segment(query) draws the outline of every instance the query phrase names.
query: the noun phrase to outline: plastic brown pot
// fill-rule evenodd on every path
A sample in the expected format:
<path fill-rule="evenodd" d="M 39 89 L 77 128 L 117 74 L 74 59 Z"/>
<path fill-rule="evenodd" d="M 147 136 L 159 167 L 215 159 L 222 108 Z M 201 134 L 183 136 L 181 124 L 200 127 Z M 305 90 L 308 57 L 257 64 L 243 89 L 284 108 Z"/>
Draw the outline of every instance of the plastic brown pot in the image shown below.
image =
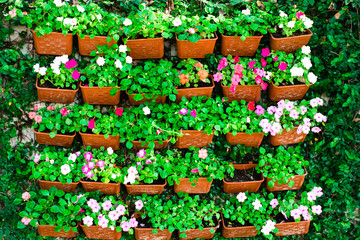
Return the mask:
<path fill-rule="evenodd" d="M 180 41 L 176 34 L 177 48 L 177 54 L 179 58 L 205 58 L 206 54 L 212 54 L 214 51 L 215 44 L 218 38 L 215 32 L 215 38 L 211 39 L 201 39 L 194 43 L 191 42 L 186 40 Z"/>
<path fill-rule="evenodd" d="M 212 184 L 212 180 L 211 182 L 208 182 L 206 177 L 200 177 L 199 176 L 198 181 L 194 181 L 190 182 L 190 178 L 181 178 L 179 179 L 180 183 L 178 185 L 174 180 L 174 190 L 176 193 L 180 191 L 191 194 L 197 194 L 208 193 L 210 190 Z M 196 184 L 194 187 L 190 185 L 194 182 Z"/>
<path fill-rule="evenodd" d="M 37 140 L 38 144 L 51 145 L 66 147 L 70 147 L 72 144 L 76 134 L 76 132 L 75 131 L 74 135 L 70 135 L 56 134 L 57 135 L 53 138 L 50 137 L 49 133 L 37 132 L 34 128 L 33 132 L 34 131 L 36 138 L 36 142 Z"/>
<path fill-rule="evenodd" d="M 279 101 L 284 99 L 293 100 L 297 100 L 302 99 L 312 84 L 308 85 L 304 84 L 295 85 L 283 86 L 275 86 L 272 81 L 269 85 L 268 90 L 269 98 L 273 101 Z"/>
<path fill-rule="evenodd" d="M 224 192 L 227 193 L 232 193 L 247 192 L 245 191 L 252 192 L 257 192 L 259 189 L 262 183 L 265 180 L 263 176 L 261 180 L 244 182 L 226 182 L 224 178 L 223 180 L 223 184 Z M 237 164 L 237 170 L 246 170 L 254 168 L 259 164 L 255 164 L 249 163 L 251 164 Z"/>
<path fill-rule="evenodd" d="M 293 179 L 290 180 L 294 181 L 294 185 L 293 187 L 289 187 L 288 183 L 280 184 L 276 180 L 274 187 L 270 188 L 268 184 L 268 182 L 272 179 L 270 178 L 266 178 L 266 186 L 267 190 L 271 192 L 278 191 L 294 190 L 298 190 L 302 187 L 306 174 L 307 176 L 307 171 L 305 167 L 304 166 L 305 174 L 303 175 L 295 175 Z"/>
<path fill-rule="evenodd" d="M 308 44 L 313 33 L 309 30 L 306 30 L 308 34 L 307 35 L 303 35 L 291 37 L 276 38 L 271 34 L 273 33 L 269 33 L 270 37 L 270 46 L 271 50 L 280 51 L 284 51 L 288 54 L 289 53 L 295 53 L 297 49 L 301 48 L 303 46 Z"/>
<path fill-rule="evenodd" d="M 160 141 L 154 141 L 154 149 L 166 149 L 170 141 L 170 139 L 166 140 L 161 141 L 163 142 L 161 145 Z M 149 143 L 147 143 L 143 146 L 142 147 L 142 142 L 138 141 L 131 141 L 131 142 L 133 145 L 133 149 L 137 150 L 144 149 L 148 149 L 149 147 Z"/>
<path fill-rule="evenodd" d="M 248 147 L 258 147 L 260 146 L 263 139 L 264 135 L 263 133 L 257 133 L 247 134 L 243 132 L 237 133 L 235 136 L 230 132 L 226 134 L 226 140 L 232 145 L 242 144 Z"/>
<path fill-rule="evenodd" d="M 255 237 L 257 234 L 257 230 L 255 226 L 234 227 L 226 227 L 225 224 L 223 216 L 223 214 L 221 214 L 223 228 L 222 229 L 222 233 L 223 237 L 227 238 L 231 238 L 250 237 Z"/>
<path fill-rule="evenodd" d="M 49 34 L 46 34 L 40 37 L 37 36 L 35 31 L 31 30 L 33 34 L 34 43 L 36 51 L 38 54 L 47 55 L 71 55 L 72 53 L 73 41 L 73 35 L 70 33 L 66 34 L 65 36 L 61 33 L 53 32 Z"/>
<path fill-rule="evenodd" d="M 165 38 L 161 37 L 159 38 L 141 39 L 127 40 L 127 46 L 130 50 L 128 53 L 129 57 L 130 56 L 134 59 L 147 59 L 162 58 L 164 55 L 164 39 Z"/>
<path fill-rule="evenodd" d="M 105 136 L 102 134 L 96 135 L 98 134 L 91 134 L 79 132 L 81 136 L 84 146 L 90 146 L 93 148 L 97 148 L 97 149 L 103 146 L 105 149 L 109 147 L 110 147 L 114 150 L 120 149 L 119 148 L 120 140 L 120 136 L 114 136 L 110 135 L 109 137 L 105 139 Z"/>
<path fill-rule="evenodd" d="M 285 145 L 298 143 L 304 141 L 307 135 L 307 134 L 302 133 L 298 134 L 297 132 L 297 128 L 299 127 L 295 127 L 295 128 L 289 131 L 287 131 L 284 129 L 283 129 L 281 134 L 278 134 L 274 136 L 270 136 L 269 141 L 270 139 L 270 143 L 274 146 Z"/>
<path fill-rule="evenodd" d="M 152 239 L 161 240 L 170 240 L 172 234 L 168 229 L 164 229 L 162 232 L 160 229 L 157 229 L 157 233 L 155 234 L 152 233 L 153 228 L 135 228 L 135 239 L 138 240 L 154 240 Z"/>
<path fill-rule="evenodd" d="M 209 227 L 202 229 L 204 230 L 194 229 L 189 229 L 185 231 L 184 232 L 179 232 L 179 239 L 182 240 L 190 240 L 198 238 L 201 239 L 212 239 L 214 236 L 219 225 L 215 227 Z M 185 233 L 187 237 L 183 238 L 180 237 L 180 235 L 181 233 Z M 215 230 L 214 233 L 211 233 L 210 230 L 213 229 Z"/>
<path fill-rule="evenodd" d="M 92 226 L 88 227 L 84 225 L 80 224 L 81 227 L 85 234 L 87 238 L 92 239 L 100 239 L 117 240 L 121 239 L 122 235 L 122 231 L 118 232 L 114 229 L 114 230 L 109 229 L 111 228 L 103 228 L 100 226 Z"/>
<path fill-rule="evenodd" d="M 55 231 L 55 226 L 51 225 L 39 225 L 37 226 L 39 235 L 41 236 L 56 237 L 71 238 L 75 237 L 77 234 L 76 232 L 72 231 L 72 229 L 69 230 L 71 231 L 65 232 L 62 228 L 59 232 Z"/>
<path fill-rule="evenodd" d="M 275 226 L 279 231 L 278 233 L 274 233 L 275 236 L 281 236 L 294 235 L 307 234 L 309 230 L 310 225 L 310 221 L 299 221 L 301 222 L 297 222 L 281 223 L 275 224 Z"/>
<path fill-rule="evenodd" d="M 92 39 L 91 40 L 90 35 L 85 35 L 84 39 L 79 38 L 79 34 L 77 34 L 78 39 L 79 51 L 79 52 L 81 55 L 90 56 L 90 53 L 95 50 L 96 52 L 98 44 L 99 45 L 101 46 L 106 45 L 111 46 L 117 43 L 113 38 L 112 38 L 110 42 L 107 42 L 107 37 L 105 36 L 94 36 L 96 37 Z"/>
<path fill-rule="evenodd" d="M 165 182 L 166 183 L 157 185 L 158 184 L 147 184 L 137 185 L 125 184 L 127 192 L 130 195 L 141 195 L 144 193 L 148 195 L 159 195 L 163 192 L 164 188 L 167 184 L 167 180 L 165 178 Z"/>
<path fill-rule="evenodd" d="M 193 130 L 181 130 L 181 131 L 183 135 L 182 137 L 178 137 L 178 139 L 176 143 L 176 148 L 187 148 L 191 146 L 198 148 L 204 147 L 211 143 L 214 135 L 214 133 L 213 133 L 209 135 L 207 133 L 203 133 L 203 131 Z"/>
<path fill-rule="evenodd" d="M 208 87 L 189 88 L 179 89 L 177 89 L 176 99 L 176 103 L 179 103 L 184 95 L 189 101 L 193 96 L 205 96 L 209 98 L 212 96 L 212 93 L 215 86 L 212 76 L 210 75 L 212 86 Z"/>
<path fill-rule="evenodd" d="M 130 104 L 134 106 L 138 106 L 146 102 L 151 102 L 154 98 L 154 97 L 150 99 L 145 98 L 145 94 L 141 94 L 143 97 L 143 99 L 137 101 L 133 99 L 136 94 L 128 94 L 128 91 L 126 91 L 126 95 L 127 94 L 129 98 Z M 157 96 L 155 100 L 156 103 L 160 104 L 164 104 L 166 100 L 166 96 L 165 95 L 163 96 Z"/>
<path fill-rule="evenodd" d="M 83 97 L 84 102 L 89 104 L 110 105 L 115 105 L 119 104 L 120 100 L 120 92 L 119 87 L 104 87 L 100 88 L 95 86 L 91 87 L 84 86 L 80 84 L 80 86 Z M 113 89 L 118 89 L 118 90 L 114 96 L 110 96 L 110 90 L 112 90 Z"/>
<path fill-rule="evenodd" d="M 231 102 L 235 100 L 238 101 L 245 100 L 246 102 L 255 101 L 259 101 L 261 94 L 261 89 L 260 85 L 237 85 L 234 93 L 231 92 L 229 87 L 225 86 L 221 84 L 223 92 L 224 97 L 227 97 L 229 102 Z"/>
<path fill-rule="evenodd" d="M 248 164 L 240 164 L 232 162 L 229 164 L 233 164 L 234 168 L 235 169 L 239 170 L 243 170 L 247 167 L 250 167 L 247 169 L 254 168 L 259 164 L 255 164 L 251 161 L 250 160 Z"/>
<path fill-rule="evenodd" d="M 120 191 L 120 183 L 104 183 L 100 182 L 84 181 L 80 180 L 82 181 L 80 181 L 86 193 L 87 192 L 93 192 L 98 190 L 102 193 L 108 195 L 115 195 L 119 193 Z"/>
<path fill-rule="evenodd" d="M 36 83 L 36 85 L 38 97 L 38 100 L 44 102 L 65 103 L 72 103 L 74 100 L 75 96 L 79 89 L 78 85 L 76 90 L 63 89 L 59 88 L 58 89 L 54 88 L 49 88 L 39 87 L 39 81 L 37 78 Z"/>
<path fill-rule="evenodd" d="M 248 37 L 243 41 L 242 42 L 241 37 L 229 36 L 228 36 L 221 34 L 222 39 L 221 46 L 221 54 L 225 56 L 228 56 L 229 54 L 233 56 L 246 56 L 250 57 L 254 56 L 258 48 L 260 42 L 263 36 L 264 35 L 258 36 L 252 36 Z"/>
<path fill-rule="evenodd" d="M 48 190 L 53 186 L 57 187 L 56 188 L 65 192 L 73 192 L 75 191 L 77 186 L 79 183 L 80 182 L 68 183 L 64 184 L 58 181 L 47 181 L 38 179 L 39 183 L 41 189 Z"/>

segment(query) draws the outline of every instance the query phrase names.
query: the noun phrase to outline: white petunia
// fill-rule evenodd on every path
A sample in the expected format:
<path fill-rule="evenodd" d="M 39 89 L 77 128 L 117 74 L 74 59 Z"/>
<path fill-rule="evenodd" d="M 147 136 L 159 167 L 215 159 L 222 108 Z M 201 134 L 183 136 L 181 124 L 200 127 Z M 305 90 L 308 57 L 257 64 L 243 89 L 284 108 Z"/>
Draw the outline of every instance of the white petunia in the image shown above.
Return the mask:
<path fill-rule="evenodd" d="M 120 45 L 119 47 L 119 51 L 123 53 L 125 53 L 127 50 L 127 46 L 125 45 Z"/>
<path fill-rule="evenodd" d="M 128 26 L 132 24 L 132 21 L 130 19 L 126 18 L 123 23 L 125 26 Z"/>
<path fill-rule="evenodd" d="M 53 73 L 57 74 L 55 75 L 60 75 L 60 73 L 61 73 L 59 68 L 55 68 L 54 70 L 53 68 Z"/>
<path fill-rule="evenodd" d="M 282 10 L 278 11 L 280 12 L 280 17 L 287 17 L 288 15 L 284 12 Z"/>
<path fill-rule="evenodd" d="M 38 73 L 43 76 L 46 75 L 47 68 L 45 67 L 41 67 L 40 69 L 39 67 L 39 72 Z"/>
<path fill-rule="evenodd" d="M 81 13 L 85 11 L 84 7 L 78 5 L 76 6 L 78 11 L 81 12 Z"/>
<path fill-rule="evenodd" d="M 304 22 L 304 24 L 307 29 L 310 29 L 312 27 L 313 23 L 313 21 L 309 18 L 305 17 L 302 19 Z"/>
<path fill-rule="evenodd" d="M 65 5 L 65 2 L 63 2 L 60 0 L 54 0 L 54 4 L 58 7 L 62 7 L 61 6 Z"/>
<path fill-rule="evenodd" d="M 150 108 L 146 106 L 147 107 L 143 107 L 142 110 L 143 110 L 145 115 L 149 115 L 151 112 Z"/>
<path fill-rule="evenodd" d="M 314 73 L 310 72 L 308 75 L 308 78 L 309 82 L 313 84 L 317 82 L 317 77 Z"/>
<path fill-rule="evenodd" d="M 309 57 L 304 57 L 301 61 L 303 65 L 306 69 L 310 69 L 312 66 L 312 65 L 311 61 Z"/>
<path fill-rule="evenodd" d="M 111 155 L 115 152 L 113 150 L 112 147 L 108 147 L 107 150 L 108 154 Z"/>
<path fill-rule="evenodd" d="M 97 20 L 100 21 L 102 20 L 102 16 L 103 15 L 99 14 L 97 15 L 96 16 Z"/>
<path fill-rule="evenodd" d="M 246 10 L 242 10 L 242 13 L 245 15 L 250 15 L 251 13 L 249 9 L 244 9 Z"/>
<path fill-rule="evenodd" d="M 57 21 L 63 21 L 63 17 L 57 17 Z"/>
<path fill-rule="evenodd" d="M 294 67 L 290 69 L 291 75 L 291 76 L 295 77 L 293 76 L 299 76 L 299 77 L 303 76 L 304 72 L 304 69 L 302 68 L 296 67 Z"/>
<path fill-rule="evenodd" d="M 279 28 L 283 28 L 283 24 L 281 23 L 279 26 Z"/>
<path fill-rule="evenodd" d="M 301 49 L 302 53 L 307 55 L 311 53 L 311 48 L 309 46 L 305 46 L 305 44 Z"/>
<path fill-rule="evenodd" d="M 96 61 L 96 62 L 99 66 L 103 66 L 105 63 L 105 59 L 103 57 L 99 57 Z"/>
<path fill-rule="evenodd" d="M 132 57 L 128 56 L 126 58 L 126 63 L 131 64 L 132 62 Z"/>
<path fill-rule="evenodd" d="M 288 21 L 287 27 L 292 28 L 294 28 L 295 24 L 295 21 L 290 21 L 289 23 Z"/>
<path fill-rule="evenodd" d="M 116 68 L 122 69 L 121 68 L 123 67 L 121 62 L 118 58 L 115 62 L 115 64 Z"/>
<path fill-rule="evenodd" d="M 40 65 L 38 63 L 33 66 L 34 70 L 34 72 L 39 73 Z"/>
<path fill-rule="evenodd" d="M 182 23 L 180 19 L 181 18 L 175 18 L 172 23 L 173 23 L 174 26 L 177 27 L 181 25 Z"/>

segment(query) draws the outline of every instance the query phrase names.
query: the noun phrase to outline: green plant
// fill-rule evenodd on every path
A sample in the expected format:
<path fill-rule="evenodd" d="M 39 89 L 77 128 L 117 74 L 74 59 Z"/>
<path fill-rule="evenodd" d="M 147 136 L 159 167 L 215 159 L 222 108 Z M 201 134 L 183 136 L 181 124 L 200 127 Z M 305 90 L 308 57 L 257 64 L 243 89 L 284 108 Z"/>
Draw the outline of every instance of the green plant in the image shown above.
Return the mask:
<path fill-rule="evenodd" d="M 211 84 L 211 79 L 209 75 L 208 65 L 204 65 L 197 61 L 193 59 L 185 59 L 180 62 L 177 66 L 177 68 L 181 69 L 179 71 L 180 75 L 179 76 L 180 82 L 176 81 L 176 85 L 182 87 L 200 87 L 202 83 L 203 84 L 206 83 Z"/>

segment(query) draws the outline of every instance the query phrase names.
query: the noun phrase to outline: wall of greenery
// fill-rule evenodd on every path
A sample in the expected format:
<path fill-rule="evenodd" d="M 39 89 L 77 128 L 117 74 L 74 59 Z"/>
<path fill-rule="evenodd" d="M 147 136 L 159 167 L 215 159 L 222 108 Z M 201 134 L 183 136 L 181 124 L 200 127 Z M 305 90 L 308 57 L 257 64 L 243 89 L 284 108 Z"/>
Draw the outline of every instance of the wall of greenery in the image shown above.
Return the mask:
<path fill-rule="evenodd" d="M 307 141 L 303 143 L 303 147 L 310 160 L 310 165 L 308 171 L 307 184 L 321 186 L 324 194 L 319 203 L 323 208 L 324 212 L 311 228 L 305 239 L 357 239 L 360 235 L 359 209 L 360 197 L 359 179 L 360 175 L 360 78 L 360 17 L 359 12 L 360 0 L 312 0 L 292 1 L 278 0 L 279 5 L 283 6 L 297 4 L 314 22 L 313 35 L 309 44 L 313 50 L 314 73 L 319 76 L 318 83 L 310 89 L 309 95 L 319 93 L 330 98 L 324 114 L 328 116 L 328 120 L 325 126 L 325 131 L 316 137 L 314 141 Z M 21 54 L 20 49 L 24 42 L 16 43 L 9 41 L 9 36 L 20 23 L 16 20 L 4 22 L 8 7 L 12 5 L 26 9 L 29 0 L 24 1 L 16 0 L 0 0 L 0 71 L 0 203 L 0 235 L 5 239 L 31 239 L 42 238 L 27 229 L 22 230 L 16 229 L 19 219 L 17 206 L 13 204 L 15 195 L 22 192 L 30 187 L 36 189 L 35 185 L 28 179 L 29 173 L 27 162 L 36 147 L 36 142 L 22 142 L 22 130 L 32 125 L 25 113 L 30 107 L 31 102 L 36 101 L 35 76 L 32 70 L 33 60 L 39 56 Z M 199 14 L 217 14 L 222 7 L 228 2 L 234 6 L 243 0 L 220 1 L 210 0 L 173 0 L 174 7 L 173 14 L 185 10 L 191 13 L 195 11 Z M 120 8 L 126 11 L 139 4 L 142 0 L 129 0 L 117 1 L 100 1 L 105 9 L 115 9 Z M 172 3 L 164 0 L 152 3 L 159 8 L 167 9 Z M 13 147 L 9 141 L 13 138 L 18 139 L 17 143 Z M 221 190 L 218 186 L 211 194 L 220 194 Z M 217 233 L 215 239 L 222 239 L 221 233 Z M 298 239 L 298 236 L 290 236 L 285 239 Z"/>

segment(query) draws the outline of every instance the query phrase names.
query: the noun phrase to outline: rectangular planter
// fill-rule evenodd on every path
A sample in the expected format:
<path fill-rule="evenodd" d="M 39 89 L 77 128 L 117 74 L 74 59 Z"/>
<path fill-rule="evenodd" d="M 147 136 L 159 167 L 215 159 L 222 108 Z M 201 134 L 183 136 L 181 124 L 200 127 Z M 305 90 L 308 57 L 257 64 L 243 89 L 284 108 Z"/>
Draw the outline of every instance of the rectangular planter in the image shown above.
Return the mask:
<path fill-rule="evenodd" d="M 79 85 L 78 85 L 76 90 L 65 89 L 57 88 L 59 89 L 53 88 L 49 88 L 39 87 L 39 81 L 37 78 L 36 83 L 36 84 L 38 99 L 40 101 L 45 102 L 64 103 L 68 104 L 74 102 L 74 99 L 79 89 Z"/>
<path fill-rule="evenodd" d="M 102 193 L 108 195 L 115 195 L 119 193 L 120 191 L 120 183 L 106 183 L 98 182 L 84 181 L 80 181 L 86 193 L 87 192 L 93 192 L 98 190 Z"/>
<path fill-rule="evenodd" d="M 184 232 L 179 232 L 179 239 L 182 240 L 190 240 L 199 238 L 200 239 L 211 239 L 213 238 L 215 234 L 217 229 L 220 226 L 215 226 L 217 227 L 209 227 L 202 229 L 204 230 L 194 229 L 189 229 Z M 182 233 L 186 233 L 187 238 L 181 238 L 180 235 Z M 211 233 L 210 230 L 213 229 L 215 230 L 214 233 Z"/>
<path fill-rule="evenodd" d="M 69 230 L 71 231 L 65 232 L 62 228 L 62 230 L 58 232 L 54 230 L 55 228 L 55 226 L 49 225 L 38 225 L 37 228 L 38 228 L 38 232 L 40 236 L 54 237 L 71 238 L 75 237 L 77 234 L 76 232 L 72 231 L 72 229 Z"/>
<path fill-rule="evenodd" d="M 84 102 L 89 104 L 110 105 L 115 105 L 119 104 L 120 100 L 120 92 L 119 87 L 101 87 L 103 88 L 92 86 L 94 87 L 90 87 L 84 86 L 80 84 L 80 86 Z M 110 90 L 115 89 L 113 88 L 117 88 L 118 90 L 114 96 L 110 96 Z"/>
<path fill-rule="evenodd" d="M 112 38 L 110 42 L 107 42 L 107 37 L 105 36 L 95 36 L 94 38 L 90 38 L 90 35 L 85 35 L 84 39 L 81 39 L 78 33 L 77 35 L 78 39 L 79 51 L 80 54 L 86 56 L 90 56 L 90 53 L 93 51 L 97 51 L 97 47 L 98 45 L 102 46 L 104 45 L 108 45 L 109 47 L 115 44 L 117 44 L 117 42 Z"/>
<path fill-rule="evenodd" d="M 150 99 L 145 98 L 145 94 L 141 94 L 143 97 L 144 98 L 138 101 L 134 100 L 134 96 L 137 94 L 128 94 L 128 91 L 126 91 L 126 95 L 127 94 L 129 98 L 130 104 L 134 106 L 138 106 L 146 102 L 151 102 L 154 98 L 154 97 Z M 156 103 L 160 104 L 164 104 L 166 100 L 166 96 L 165 95 L 163 96 L 157 96 L 155 100 Z"/>
<path fill-rule="evenodd" d="M 38 132 L 34 129 L 35 136 L 38 143 L 38 144 L 51 145 L 65 147 L 69 147 L 71 146 L 76 135 L 76 131 L 73 135 L 68 135 L 58 134 L 53 138 L 50 137 L 49 133 Z"/>
<path fill-rule="evenodd" d="M 291 37 L 275 38 L 273 37 L 272 33 L 269 33 L 270 42 L 270 46 L 271 50 L 280 51 L 285 51 L 287 54 L 296 52 L 296 50 L 309 43 L 310 39 L 313 34 L 310 30 L 306 30 L 308 34 L 307 35 L 303 35 Z"/>
<path fill-rule="evenodd" d="M 166 149 L 170 141 L 170 139 L 166 140 L 161 141 L 163 142 L 162 144 L 158 141 L 154 141 L 154 149 Z M 133 145 L 133 149 L 137 150 L 144 149 L 148 149 L 149 147 L 149 143 L 147 143 L 143 146 L 142 147 L 142 142 L 138 141 L 131 141 L 131 142 Z"/>
<path fill-rule="evenodd" d="M 301 221 L 299 222 L 295 222 L 283 223 L 275 224 L 275 226 L 279 231 L 278 233 L 274 233 L 275 236 L 281 236 L 294 235 L 307 234 L 309 230 L 310 225 L 310 221 Z"/>
<path fill-rule="evenodd" d="M 178 93 L 174 95 L 176 95 L 176 103 L 179 103 L 184 95 L 189 101 L 193 96 L 205 96 L 209 98 L 211 98 L 213 90 L 215 86 L 213 79 L 214 78 L 210 75 L 212 86 L 208 87 L 189 88 L 180 89 L 176 89 Z"/>
<path fill-rule="evenodd" d="M 178 139 L 176 143 L 176 148 L 187 148 L 191 146 L 198 148 L 204 147 L 209 145 L 212 141 L 214 134 L 215 133 L 213 133 L 209 135 L 205 133 L 202 132 L 204 131 L 192 130 L 181 130 L 181 131 L 183 135 L 182 137 L 178 137 Z"/>
<path fill-rule="evenodd" d="M 140 39 L 127 40 L 127 46 L 130 50 L 128 53 L 129 57 L 130 56 L 134 59 L 149 59 L 162 58 L 164 55 L 164 39 L 165 38 L 161 37 L 160 38 Z"/>
<path fill-rule="evenodd" d="M 225 224 L 223 216 L 223 214 L 221 214 L 223 228 L 222 229 L 222 233 L 223 237 L 227 238 L 231 238 L 250 237 L 255 237 L 257 234 L 257 230 L 255 226 L 234 227 L 226 227 Z"/>
<path fill-rule="evenodd" d="M 234 93 L 231 92 L 229 87 L 225 86 L 221 84 L 223 92 L 224 97 L 227 97 L 229 102 L 231 102 L 235 100 L 238 101 L 245 100 L 246 102 L 255 101 L 259 101 L 261 94 L 261 89 L 260 85 L 237 85 Z"/>
<path fill-rule="evenodd" d="M 242 144 L 248 147 L 258 147 L 260 146 L 263 139 L 264 135 L 263 133 L 259 133 L 247 134 L 243 132 L 237 133 L 235 137 L 231 132 L 230 132 L 226 134 L 226 141 L 230 143 L 232 145 Z"/>
<path fill-rule="evenodd" d="M 69 57 L 72 53 L 73 41 L 73 35 L 70 33 L 66 34 L 65 37 L 62 33 L 54 32 L 38 37 L 35 31 L 31 30 L 33 34 L 34 43 L 36 51 L 38 54 L 47 55 L 69 55 Z"/>
<path fill-rule="evenodd" d="M 88 227 L 83 225 L 80 225 L 85 234 L 87 238 L 92 239 L 101 239 L 116 240 L 120 240 L 122 236 L 122 232 L 117 232 L 114 228 L 114 230 L 109 229 L 111 228 L 103 228 L 100 226 L 92 226 Z"/>
<path fill-rule="evenodd" d="M 210 190 L 212 184 L 212 180 L 211 182 L 208 182 L 206 177 L 200 177 L 199 176 L 198 181 L 189 182 L 190 178 L 181 178 L 179 179 L 180 183 L 178 185 L 175 181 L 174 184 L 174 190 L 176 193 L 180 191 L 184 192 L 182 193 L 197 194 L 208 193 Z M 194 187 L 190 185 L 194 182 L 196 184 Z"/>
<path fill-rule="evenodd" d="M 272 81 L 269 85 L 268 90 L 269 98 L 273 101 L 279 101 L 284 99 L 293 100 L 297 100 L 302 99 L 312 84 L 308 85 L 304 84 L 297 85 L 281 86 L 275 86 Z"/>
<path fill-rule="evenodd" d="M 64 184 L 60 182 L 56 181 L 47 181 L 38 179 L 39 183 L 41 189 L 48 190 L 53 186 L 57 187 L 56 188 L 65 192 L 73 192 L 75 191 L 77 186 L 79 183 L 80 182 L 68 183 Z"/>
<path fill-rule="evenodd" d="M 225 56 L 228 56 L 229 54 L 233 56 L 246 56 L 250 57 L 254 56 L 257 50 L 263 35 L 259 36 L 252 36 L 248 37 L 243 41 L 242 42 L 240 35 L 239 37 L 231 36 L 226 36 L 222 34 L 221 35 L 222 39 L 221 46 L 221 54 Z"/>
<path fill-rule="evenodd" d="M 164 188 L 167 184 L 167 180 L 165 178 L 165 183 L 161 185 L 153 184 L 134 185 L 129 184 L 125 184 L 127 192 L 130 195 L 141 195 L 144 193 L 148 195 L 159 195 L 163 192 Z"/>
<path fill-rule="evenodd" d="M 135 239 L 138 240 L 170 240 L 172 234 L 168 229 L 164 229 L 162 232 L 160 229 L 157 229 L 158 232 L 155 234 L 152 233 L 153 228 L 134 228 L 135 230 Z"/>
<path fill-rule="evenodd" d="M 179 58 L 205 58 L 206 54 L 211 54 L 214 52 L 215 44 L 218 38 L 215 32 L 215 38 L 213 39 L 201 39 L 194 43 L 191 42 L 186 40 L 180 41 L 176 34 L 177 48 L 177 54 Z"/>
<path fill-rule="evenodd" d="M 106 140 L 103 134 L 96 135 L 98 134 L 91 134 L 79 132 L 81 136 L 84 146 L 90 146 L 93 148 L 97 148 L 97 149 L 103 146 L 106 150 L 109 146 L 110 147 L 114 150 L 115 150 L 119 149 L 120 141 L 120 136 L 114 136 L 110 135 Z"/>
<path fill-rule="evenodd" d="M 297 190 L 298 190 L 302 187 L 305 177 L 307 174 L 306 168 L 304 166 L 305 174 L 303 175 L 295 175 L 293 179 L 292 180 L 294 181 L 294 185 L 293 187 L 289 187 L 288 183 L 280 184 L 276 180 L 274 187 L 270 188 L 268 184 L 268 183 L 271 179 L 270 178 L 266 178 L 266 186 L 267 190 L 271 192 L 278 191 Z"/>
<path fill-rule="evenodd" d="M 275 146 L 293 144 L 298 143 L 304 141 L 307 135 L 303 133 L 297 134 L 297 128 L 299 127 L 295 127 L 295 128 L 289 131 L 283 129 L 281 134 L 278 134 L 274 136 L 269 135 L 271 136 L 269 138 L 271 145 Z"/>

